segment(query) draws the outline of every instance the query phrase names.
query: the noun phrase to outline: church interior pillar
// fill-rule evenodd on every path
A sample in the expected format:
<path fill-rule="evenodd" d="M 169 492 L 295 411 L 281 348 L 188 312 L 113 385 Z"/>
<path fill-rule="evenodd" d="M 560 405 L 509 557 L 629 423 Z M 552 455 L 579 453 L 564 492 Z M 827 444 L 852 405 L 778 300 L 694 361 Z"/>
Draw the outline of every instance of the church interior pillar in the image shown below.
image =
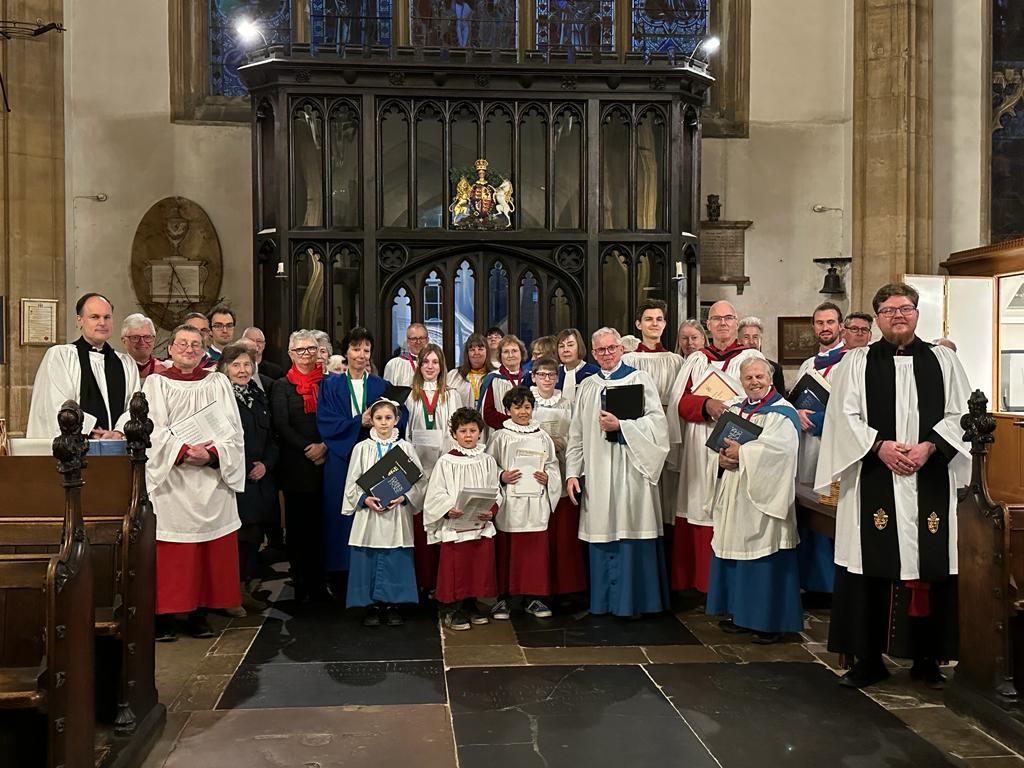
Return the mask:
<path fill-rule="evenodd" d="M 853 224 L 852 305 L 867 308 L 875 289 L 903 272 L 932 272 L 931 241 L 932 205 L 932 134 L 931 111 L 932 89 L 932 0 L 856 0 L 854 10 L 853 200 Z"/>
<path fill-rule="evenodd" d="M 53 32 L 35 38 L 0 41 L 0 66 L 12 110 L 0 119 L 0 243 L 0 295 L 6 299 L 3 329 L 3 362 L 0 366 L 0 418 L 7 418 L 9 430 L 19 435 L 25 427 L 33 378 L 46 347 L 20 345 L 20 298 L 60 299 L 57 323 L 58 341 L 64 341 L 65 292 L 64 131 L 64 76 L 63 35 Z M 8 0 L 2 3 L 3 18 L 21 21 L 63 22 L 63 0 Z"/>

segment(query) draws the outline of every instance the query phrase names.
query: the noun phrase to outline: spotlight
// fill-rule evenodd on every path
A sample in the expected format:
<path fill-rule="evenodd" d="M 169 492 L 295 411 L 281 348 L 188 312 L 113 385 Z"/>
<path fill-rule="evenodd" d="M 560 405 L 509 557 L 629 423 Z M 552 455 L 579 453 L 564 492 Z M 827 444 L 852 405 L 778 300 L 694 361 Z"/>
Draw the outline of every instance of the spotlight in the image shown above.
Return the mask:
<path fill-rule="evenodd" d="M 251 43 L 256 41 L 257 38 L 262 39 L 264 46 L 269 47 L 269 44 L 259 25 L 250 19 L 242 17 L 238 20 L 235 25 L 236 32 L 243 41 Z"/>
<path fill-rule="evenodd" d="M 692 66 L 694 59 L 699 51 L 703 50 L 704 54 L 704 62 L 720 48 L 720 37 L 711 35 L 704 37 L 695 47 L 686 61 L 686 66 Z"/>

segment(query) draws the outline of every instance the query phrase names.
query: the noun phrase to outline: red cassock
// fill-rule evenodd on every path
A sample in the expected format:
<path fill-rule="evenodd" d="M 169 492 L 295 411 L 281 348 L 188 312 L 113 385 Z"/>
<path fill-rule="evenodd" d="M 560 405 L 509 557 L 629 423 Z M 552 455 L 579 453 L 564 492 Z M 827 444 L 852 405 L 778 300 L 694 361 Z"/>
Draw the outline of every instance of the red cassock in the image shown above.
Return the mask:
<path fill-rule="evenodd" d="M 441 542 L 440 547 L 440 557 L 435 596 L 440 603 L 452 603 L 467 598 L 484 598 L 497 596 L 495 548 L 493 538 L 489 537 L 459 542 Z"/>
<path fill-rule="evenodd" d="M 498 588 L 500 595 L 515 595 L 546 596 L 552 594 L 549 530 L 510 533 L 498 530 L 496 536 L 496 549 Z"/>
<path fill-rule="evenodd" d="M 566 496 L 560 499 L 548 525 L 551 571 L 551 585 L 550 594 L 568 594 L 586 591 L 587 581 L 584 553 L 585 544 L 579 539 L 579 507 Z"/>

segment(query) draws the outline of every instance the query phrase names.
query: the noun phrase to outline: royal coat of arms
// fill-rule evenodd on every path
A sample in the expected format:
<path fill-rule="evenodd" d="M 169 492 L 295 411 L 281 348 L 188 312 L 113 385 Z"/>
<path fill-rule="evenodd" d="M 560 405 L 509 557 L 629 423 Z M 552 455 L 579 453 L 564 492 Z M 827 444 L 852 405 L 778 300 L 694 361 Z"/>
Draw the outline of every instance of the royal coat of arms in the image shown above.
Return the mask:
<path fill-rule="evenodd" d="M 455 190 L 453 199 L 449 209 L 452 227 L 456 229 L 504 229 L 512 227 L 512 214 L 515 209 L 513 195 L 513 186 L 509 179 L 499 174 L 488 171 L 489 163 L 484 159 L 478 159 L 475 164 L 476 181 L 470 181 L 471 174 L 468 170 L 454 172 Z"/>

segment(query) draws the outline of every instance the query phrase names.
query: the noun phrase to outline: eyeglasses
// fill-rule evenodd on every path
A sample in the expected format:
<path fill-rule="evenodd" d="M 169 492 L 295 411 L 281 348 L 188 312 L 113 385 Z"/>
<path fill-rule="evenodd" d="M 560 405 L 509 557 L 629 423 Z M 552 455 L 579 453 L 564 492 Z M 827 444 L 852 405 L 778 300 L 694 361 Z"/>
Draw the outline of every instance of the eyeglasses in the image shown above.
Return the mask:
<path fill-rule="evenodd" d="M 310 347 L 294 348 L 289 351 L 301 356 L 304 355 L 312 355 L 316 354 L 319 350 L 319 346 L 308 346 Z"/>
<path fill-rule="evenodd" d="M 726 323 L 735 321 L 738 319 L 736 315 L 727 315 L 723 316 L 708 316 L 708 322 L 722 323 Z"/>
<path fill-rule="evenodd" d="M 406 337 L 408 342 L 424 342 L 428 341 L 429 337 L 425 335 L 421 336 Z"/>
<path fill-rule="evenodd" d="M 232 329 L 236 326 L 234 322 L 227 323 L 212 323 L 212 329 L 217 330 L 225 330 Z"/>
<path fill-rule="evenodd" d="M 884 307 L 877 310 L 876 314 L 881 317 L 891 318 L 898 314 L 902 316 L 911 316 L 918 311 L 917 307 L 908 304 L 895 307 Z"/>
<path fill-rule="evenodd" d="M 534 371 L 532 377 L 535 379 L 557 379 L 557 373 L 553 372 L 545 371 Z"/>
<path fill-rule="evenodd" d="M 850 326 L 845 326 L 845 330 L 849 332 L 861 335 L 869 334 L 872 330 L 868 327 Z"/>
<path fill-rule="evenodd" d="M 614 353 L 617 350 L 622 348 L 622 344 L 617 344 L 619 345 L 614 345 L 603 347 L 594 348 L 592 352 L 596 355 L 600 355 L 602 356 Z"/>
<path fill-rule="evenodd" d="M 155 337 L 151 335 L 130 335 L 125 337 L 127 340 L 133 344 L 148 343 L 146 344 L 154 343 Z"/>
<path fill-rule="evenodd" d="M 173 346 L 181 350 L 186 350 L 191 349 L 196 350 L 200 350 L 203 348 L 203 344 L 200 342 L 191 342 L 177 341 L 171 346 Z"/>

